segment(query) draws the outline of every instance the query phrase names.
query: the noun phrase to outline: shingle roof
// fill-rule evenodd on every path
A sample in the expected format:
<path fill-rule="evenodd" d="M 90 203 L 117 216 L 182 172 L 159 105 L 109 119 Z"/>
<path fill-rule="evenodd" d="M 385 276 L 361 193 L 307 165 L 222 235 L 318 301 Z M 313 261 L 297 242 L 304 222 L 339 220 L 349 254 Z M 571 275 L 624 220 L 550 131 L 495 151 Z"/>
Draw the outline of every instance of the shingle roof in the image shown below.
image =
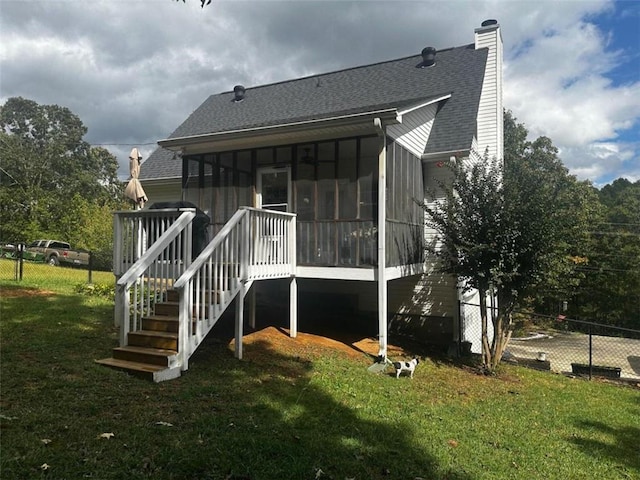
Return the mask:
<path fill-rule="evenodd" d="M 436 117 L 425 153 L 462 150 L 470 148 L 476 125 L 476 120 L 488 49 L 475 49 L 473 44 L 436 52 L 436 65 L 426 68 L 416 68 L 423 58 L 419 55 L 246 89 L 244 101 L 234 102 L 234 91 L 212 95 L 181 124 L 168 138 L 176 138 L 246 129 L 329 118 L 342 115 L 363 113 L 386 108 L 401 109 L 429 98 L 450 93 L 451 97 L 443 103 Z M 159 147 L 142 166 L 141 178 L 163 178 L 180 175 L 180 165 L 167 165 L 174 155 Z"/>

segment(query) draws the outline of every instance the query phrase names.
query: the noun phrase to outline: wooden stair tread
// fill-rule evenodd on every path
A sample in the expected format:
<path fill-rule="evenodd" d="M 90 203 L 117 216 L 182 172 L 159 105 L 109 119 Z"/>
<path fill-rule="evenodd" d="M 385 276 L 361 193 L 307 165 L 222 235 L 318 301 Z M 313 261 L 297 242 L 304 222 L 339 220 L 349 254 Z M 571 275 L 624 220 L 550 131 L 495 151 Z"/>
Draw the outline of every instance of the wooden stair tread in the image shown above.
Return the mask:
<path fill-rule="evenodd" d="M 177 323 L 179 322 L 179 318 L 178 316 L 168 315 L 157 315 L 154 314 L 150 315 L 146 315 L 141 319 L 144 321 L 158 322 L 169 323 Z"/>
<path fill-rule="evenodd" d="M 129 332 L 129 335 L 137 335 L 141 336 L 152 337 L 172 339 L 178 339 L 178 333 L 160 331 L 150 330 L 138 330 L 136 331 Z"/>
<path fill-rule="evenodd" d="M 146 354 L 150 355 L 165 356 L 170 356 L 177 355 L 177 351 L 169 349 L 146 347 L 135 346 L 131 345 L 128 345 L 123 347 L 115 347 L 114 350 L 126 352 L 132 352 Z"/>
<path fill-rule="evenodd" d="M 99 360 L 95 360 L 96 363 L 108 366 L 134 371 L 148 373 L 152 373 L 160 371 L 167 369 L 167 366 L 161 366 L 150 364 L 129 361 L 125 360 L 121 360 L 112 358 L 107 358 Z"/>

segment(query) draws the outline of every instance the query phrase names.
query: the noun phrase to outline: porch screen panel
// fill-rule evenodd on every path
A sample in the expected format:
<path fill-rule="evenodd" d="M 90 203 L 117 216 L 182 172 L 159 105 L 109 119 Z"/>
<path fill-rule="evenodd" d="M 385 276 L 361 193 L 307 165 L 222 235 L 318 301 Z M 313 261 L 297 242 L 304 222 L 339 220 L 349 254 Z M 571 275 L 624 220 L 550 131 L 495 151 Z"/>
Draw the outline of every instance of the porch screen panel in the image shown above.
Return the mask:
<path fill-rule="evenodd" d="M 362 220 L 374 220 L 375 218 L 378 192 L 377 187 L 379 141 L 377 137 L 360 138 L 360 155 L 358 169 L 359 212 L 358 218 Z"/>
<path fill-rule="evenodd" d="M 422 167 L 420 159 L 403 147 L 389 139 L 387 154 L 387 227 L 386 231 L 387 255 L 386 262 L 388 266 L 398 266 L 422 263 L 424 259 L 423 222 L 423 213 L 419 204 L 422 200 L 424 195 L 422 179 Z"/>
<path fill-rule="evenodd" d="M 335 142 L 325 142 L 317 145 L 317 211 L 316 220 L 329 220 L 335 218 L 336 196 L 336 175 L 335 152 Z"/>
<path fill-rule="evenodd" d="M 199 201 L 199 171 L 200 157 L 185 157 L 183 160 L 183 177 L 182 181 L 183 183 L 182 188 L 183 194 L 183 198 L 176 198 L 175 201 L 182 200 L 191 202 L 198 205 Z"/>
<path fill-rule="evenodd" d="M 316 223 L 316 252 L 314 260 L 314 264 L 325 266 L 337 265 L 337 254 L 336 223 L 331 221 L 321 221 Z"/>
<path fill-rule="evenodd" d="M 297 234 L 297 263 L 304 265 L 314 264 L 316 261 L 316 247 L 315 222 L 305 221 L 307 222 L 296 222 Z"/>
<path fill-rule="evenodd" d="M 237 195 L 238 203 L 237 207 L 246 206 L 253 206 L 252 189 L 252 177 L 251 173 L 252 157 L 252 151 L 241 151 L 243 152 L 238 152 L 236 160 L 237 182 Z"/>
<path fill-rule="evenodd" d="M 295 210 L 297 214 L 297 221 L 311 221 L 315 220 L 315 207 L 316 203 L 315 186 L 315 164 L 313 155 L 314 149 L 314 145 L 305 145 L 297 149 L 296 179 L 294 180 L 295 188 Z"/>
<path fill-rule="evenodd" d="M 356 219 L 358 202 L 357 195 L 357 167 L 358 163 L 357 150 L 357 141 L 355 139 L 340 141 L 338 144 L 338 164 L 337 173 L 338 195 L 338 219 Z"/>
<path fill-rule="evenodd" d="M 212 215 L 213 209 L 213 190 L 211 187 L 214 167 L 213 163 L 214 155 L 205 155 L 204 174 L 204 187 L 201 192 L 200 199 L 200 207 L 211 219 L 213 221 Z"/>

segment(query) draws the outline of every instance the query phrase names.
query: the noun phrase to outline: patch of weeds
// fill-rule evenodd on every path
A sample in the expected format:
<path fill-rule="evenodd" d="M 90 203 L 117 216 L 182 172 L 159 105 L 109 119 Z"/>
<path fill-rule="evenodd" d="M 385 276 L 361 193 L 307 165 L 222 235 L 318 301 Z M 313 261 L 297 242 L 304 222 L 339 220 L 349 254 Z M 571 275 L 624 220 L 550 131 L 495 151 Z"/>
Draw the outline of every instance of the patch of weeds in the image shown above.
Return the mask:
<path fill-rule="evenodd" d="M 83 283 L 75 284 L 74 291 L 77 293 L 87 296 L 97 296 L 107 298 L 115 298 L 115 284 L 90 283 L 92 284 Z"/>

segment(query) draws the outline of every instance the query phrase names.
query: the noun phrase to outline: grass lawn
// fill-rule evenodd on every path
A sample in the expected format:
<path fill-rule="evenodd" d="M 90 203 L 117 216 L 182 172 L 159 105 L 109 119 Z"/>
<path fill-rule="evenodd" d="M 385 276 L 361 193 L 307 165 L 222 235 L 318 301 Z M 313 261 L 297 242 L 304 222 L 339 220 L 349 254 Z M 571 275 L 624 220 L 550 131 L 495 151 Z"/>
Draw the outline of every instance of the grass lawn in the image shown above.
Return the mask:
<path fill-rule="evenodd" d="M 0 281 L 1 387 L 0 479 L 103 479 L 410 479 L 640 479 L 640 389 L 576 379 L 505 365 L 497 377 L 479 377 L 471 367 L 425 356 L 413 379 L 368 373 L 369 357 L 348 355 L 322 346 L 315 347 L 282 337 L 286 348 L 264 340 L 246 342 L 244 361 L 234 360 L 228 337 L 221 334 L 207 340 L 191 360 L 189 370 L 179 379 L 156 385 L 95 364 L 92 360 L 109 356 L 117 338 L 111 299 L 74 293 L 74 284 L 86 281 L 56 269 L 61 277 L 42 284 Z"/>

